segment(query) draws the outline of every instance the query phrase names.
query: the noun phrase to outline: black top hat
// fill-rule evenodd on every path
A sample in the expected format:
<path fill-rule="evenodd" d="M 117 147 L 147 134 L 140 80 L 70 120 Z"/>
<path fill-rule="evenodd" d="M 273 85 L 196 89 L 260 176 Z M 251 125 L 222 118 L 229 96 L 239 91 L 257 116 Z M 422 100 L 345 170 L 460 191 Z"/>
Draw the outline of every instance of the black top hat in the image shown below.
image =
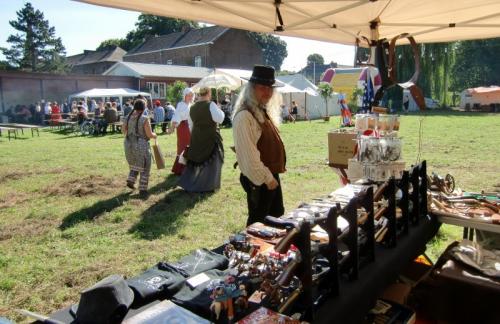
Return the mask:
<path fill-rule="evenodd" d="M 116 274 L 107 277 L 97 283 L 93 286 L 82 291 L 79 304 L 72 307 L 71 311 L 76 318 L 77 323 L 85 324 L 90 323 L 96 324 L 101 323 L 120 323 L 126 315 L 134 297 L 133 291 L 129 287 L 122 276 Z"/>
<path fill-rule="evenodd" d="M 279 87 L 283 85 L 275 79 L 275 69 L 271 66 L 254 65 L 253 69 L 252 74 L 250 78 L 243 78 L 253 83 L 273 87 Z"/>

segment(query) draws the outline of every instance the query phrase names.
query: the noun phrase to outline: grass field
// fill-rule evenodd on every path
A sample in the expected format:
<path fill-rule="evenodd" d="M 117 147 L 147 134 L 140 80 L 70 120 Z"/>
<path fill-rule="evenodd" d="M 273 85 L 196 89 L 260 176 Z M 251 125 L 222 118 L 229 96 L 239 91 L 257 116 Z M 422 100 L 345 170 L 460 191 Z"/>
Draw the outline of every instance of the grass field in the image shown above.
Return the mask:
<path fill-rule="evenodd" d="M 233 169 L 234 155 L 228 148 L 222 175 L 222 189 L 212 195 L 187 194 L 175 188 L 176 178 L 168 174 L 175 155 L 175 135 L 161 135 L 159 141 L 166 156 L 167 170 L 152 170 L 150 185 L 151 196 L 145 202 L 124 186 L 128 170 L 123 151 L 123 137 L 117 133 L 101 137 L 82 137 L 55 130 L 44 130 L 35 139 L 28 135 L 9 142 L 4 134 L 0 139 L 0 315 L 19 320 L 13 309 L 24 308 L 46 314 L 78 301 L 80 291 L 107 275 L 115 273 L 132 276 L 162 260 L 175 260 L 198 247 L 217 247 L 231 234 L 243 228 L 246 220 L 246 199 L 239 183 L 239 171 Z M 500 138 L 500 115 L 438 112 L 425 115 L 410 115 L 402 117 L 400 134 L 404 141 L 404 157 L 408 165 L 416 162 L 418 155 L 419 123 L 423 124 L 421 159 L 427 160 L 429 171 L 453 174 L 459 186 L 467 191 L 500 191 L 500 158 L 498 142 Z M 301 202 L 329 193 L 339 186 L 338 177 L 326 166 L 327 148 L 327 131 L 339 125 L 335 116 L 329 123 L 318 121 L 284 124 L 281 129 L 287 152 L 287 172 L 282 178 L 286 211 L 294 208 Z M 430 256 L 437 257 L 451 240 L 461 237 L 461 229 L 444 225 L 439 234 L 429 246 Z M 222 129 L 225 147 L 232 145 L 231 129 Z"/>

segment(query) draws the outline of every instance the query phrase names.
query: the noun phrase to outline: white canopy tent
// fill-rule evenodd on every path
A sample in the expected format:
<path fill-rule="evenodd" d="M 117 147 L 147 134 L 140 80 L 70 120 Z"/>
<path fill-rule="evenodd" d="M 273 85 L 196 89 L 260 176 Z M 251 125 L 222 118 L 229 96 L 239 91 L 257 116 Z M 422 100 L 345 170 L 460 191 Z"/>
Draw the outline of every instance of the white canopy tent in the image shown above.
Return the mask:
<path fill-rule="evenodd" d="M 123 105 L 123 98 L 133 98 L 139 95 L 143 96 L 147 99 L 149 99 L 151 107 L 152 107 L 151 97 L 150 93 L 135 90 L 126 88 L 115 88 L 111 89 L 99 88 L 92 89 L 70 95 L 68 100 L 70 101 L 74 98 L 80 98 L 85 100 L 86 102 L 88 98 L 100 98 L 104 101 L 107 98 L 119 98 L 120 105 Z"/>
<path fill-rule="evenodd" d="M 500 36 L 500 0 L 396 0 L 308 0 L 199 0 L 195 1 L 177 0 L 144 0 L 140 1 L 126 0 L 78 0 L 87 3 L 117 8 L 139 11 L 146 13 L 210 23 L 218 25 L 242 29 L 353 45 L 364 37 L 371 40 L 390 39 L 402 33 L 408 33 L 419 43 L 444 42 L 457 40 L 490 38 Z M 405 43 L 408 39 L 400 39 L 397 43 Z"/>

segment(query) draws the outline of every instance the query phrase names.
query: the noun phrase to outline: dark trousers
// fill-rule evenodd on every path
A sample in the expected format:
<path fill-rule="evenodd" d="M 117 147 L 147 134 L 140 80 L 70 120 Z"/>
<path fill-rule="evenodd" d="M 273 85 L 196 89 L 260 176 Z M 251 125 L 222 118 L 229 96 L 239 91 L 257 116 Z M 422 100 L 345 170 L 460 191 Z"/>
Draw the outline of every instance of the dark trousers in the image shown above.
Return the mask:
<path fill-rule="evenodd" d="M 247 200 L 249 216 L 247 222 L 247 226 L 256 222 L 264 222 L 265 216 L 269 215 L 277 217 L 282 216 L 284 213 L 283 199 L 279 176 L 277 173 L 273 175 L 278 182 L 278 187 L 274 190 L 269 190 L 265 184 L 258 186 L 254 185 L 247 177 L 242 174 L 240 176 L 240 182 L 247 195 Z"/>

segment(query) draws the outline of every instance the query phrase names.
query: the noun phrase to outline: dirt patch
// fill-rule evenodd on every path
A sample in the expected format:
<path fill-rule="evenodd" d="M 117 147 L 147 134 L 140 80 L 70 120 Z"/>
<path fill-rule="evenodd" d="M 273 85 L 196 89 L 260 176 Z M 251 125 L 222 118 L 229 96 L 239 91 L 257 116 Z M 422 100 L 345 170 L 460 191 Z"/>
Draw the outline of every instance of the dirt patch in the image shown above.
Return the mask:
<path fill-rule="evenodd" d="M 28 195 L 24 193 L 19 192 L 17 193 L 9 193 L 3 197 L 0 197 L 0 210 L 6 208 L 8 208 L 27 201 L 28 199 L 29 201 L 29 197 Z"/>
<path fill-rule="evenodd" d="M 100 195 L 116 191 L 116 189 L 124 186 L 124 179 L 112 179 L 97 175 L 92 175 L 85 178 L 72 180 L 54 187 L 48 188 L 42 191 L 50 196 L 57 196 L 64 195 L 80 197 L 91 195 Z"/>
<path fill-rule="evenodd" d="M 69 168 L 65 167 L 57 167 L 59 168 L 48 169 L 50 170 L 30 171 L 23 171 L 25 172 L 17 171 L 12 171 L 4 174 L 0 174 L 0 184 L 6 182 L 16 180 L 18 180 L 35 175 L 48 174 L 57 174 L 65 172 L 69 170 Z"/>
<path fill-rule="evenodd" d="M 17 180 L 22 179 L 22 178 L 31 176 L 34 173 L 32 172 L 27 172 L 13 171 L 5 174 L 0 174 L 0 184 L 8 181 Z"/>
<path fill-rule="evenodd" d="M 4 241 L 16 236 L 19 237 L 25 237 L 27 238 L 42 235 L 47 232 L 54 228 L 56 228 L 58 224 L 58 220 L 54 219 L 36 219 L 30 218 L 20 223 L 10 224 L 0 227 L 0 241 Z"/>

